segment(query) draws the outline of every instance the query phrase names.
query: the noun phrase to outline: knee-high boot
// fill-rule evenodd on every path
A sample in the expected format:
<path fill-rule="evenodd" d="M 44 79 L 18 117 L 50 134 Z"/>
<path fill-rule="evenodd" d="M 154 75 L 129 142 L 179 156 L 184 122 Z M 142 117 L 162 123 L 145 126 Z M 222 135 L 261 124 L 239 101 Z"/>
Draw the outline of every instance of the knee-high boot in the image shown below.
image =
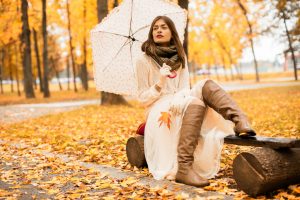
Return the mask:
<path fill-rule="evenodd" d="M 202 89 L 202 94 L 205 104 L 212 108 L 217 112 L 223 116 L 226 120 L 231 120 L 235 125 L 234 130 L 237 136 L 254 136 L 256 135 L 255 131 L 251 128 L 250 124 L 246 116 L 236 103 L 230 96 L 227 92 L 226 92 L 217 84 L 213 81 L 211 80 L 207 80 Z"/>
<path fill-rule="evenodd" d="M 206 107 L 199 105 L 194 104 L 190 104 L 187 108 L 183 118 L 182 125 L 180 132 L 180 136 L 178 146 L 178 169 L 175 180 L 177 182 L 198 187 L 209 185 L 208 179 L 203 178 L 196 173 L 193 168 L 192 165 L 194 161 L 194 157 L 193 155 L 197 145 L 201 126 L 205 115 Z"/>

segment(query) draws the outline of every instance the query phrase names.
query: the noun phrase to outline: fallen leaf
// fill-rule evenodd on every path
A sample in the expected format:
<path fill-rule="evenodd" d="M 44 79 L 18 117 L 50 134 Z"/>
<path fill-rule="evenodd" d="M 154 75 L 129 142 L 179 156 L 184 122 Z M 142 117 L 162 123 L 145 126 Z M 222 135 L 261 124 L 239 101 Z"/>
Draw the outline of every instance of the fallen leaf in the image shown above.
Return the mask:
<path fill-rule="evenodd" d="M 171 114 L 168 112 L 161 112 L 161 116 L 159 118 L 158 122 L 160 122 L 159 126 L 163 125 L 161 124 L 166 124 L 169 129 L 170 129 L 171 119 Z"/>

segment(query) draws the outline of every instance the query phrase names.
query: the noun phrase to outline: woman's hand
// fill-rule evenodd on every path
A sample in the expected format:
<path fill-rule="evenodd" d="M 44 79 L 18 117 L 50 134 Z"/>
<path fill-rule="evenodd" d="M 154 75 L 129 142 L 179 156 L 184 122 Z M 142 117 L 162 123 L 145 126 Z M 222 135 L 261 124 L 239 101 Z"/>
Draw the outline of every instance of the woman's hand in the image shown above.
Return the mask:
<path fill-rule="evenodd" d="M 164 63 L 163 64 L 163 65 L 160 69 L 160 75 L 164 78 L 165 78 L 169 75 L 171 75 L 171 71 L 170 73 L 171 67 Z"/>
<path fill-rule="evenodd" d="M 164 62 L 163 65 L 160 69 L 160 78 L 158 83 L 157 84 L 158 86 L 162 88 L 166 83 L 168 76 L 171 75 L 171 71 L 170 73 L 171 67 L 167 65 Z"/>

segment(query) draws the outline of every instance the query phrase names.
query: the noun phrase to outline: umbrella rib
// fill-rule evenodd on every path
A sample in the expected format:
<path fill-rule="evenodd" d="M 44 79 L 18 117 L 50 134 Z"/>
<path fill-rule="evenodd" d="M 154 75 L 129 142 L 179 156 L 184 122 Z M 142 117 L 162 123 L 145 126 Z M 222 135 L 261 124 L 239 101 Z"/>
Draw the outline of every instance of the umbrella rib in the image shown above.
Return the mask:
<path fill-rule="evenodd" d="M 133 42 L 131 42 L 130 45 L 130 52 L 131 60 L 131 64 L 133 67 L 133 61 L 132 52 L 132 48 Z M 134 75 L 134 71 L 133 68 L 132 68 L 133 72 Z"/>
<path fill-rule="evenodd" d="M 127 38 L 129 37 L 121 34 L 115 33 L 114 33 L 103 31 L 98 31 L 101 33 L 105 33 L 114 35 L 121 36 Z"/>
<path fill-rule="evenodd" d="M 151 25 L 146 25 L 142 27 L 137 30 L 133 33 L 133 35 L 140 31 L 141 30 L 148 27 L 149 26 Z"/>
<path fill-rule="evenodd" d="M 128 41 L 130 42 L 129 38 L 128 40 L 126 40 L 125 42 L 120 48 L 117 53 L 106 66 L 102 71 L 103 73 L 107 68 L 112 62 L 119 54 L 121 52 L 122 48 L 128 44 Z"/>
<path fill-rule="evenodd" d="M 163 14 L 164 16 L 172 14 L 182 13 L 184 11 L 179 11 L 177 12 L 172 12 Z"/>
<path fill-rule="evenodd" d="M 129 36 L 130 36 L 132 32 L 131 27 L 132 23 L 132 19 L 133 7 L 133 0 L 131 0 L 132 4 L 131 5 L 131 10 L 130 23 L 129 32 Z"/>

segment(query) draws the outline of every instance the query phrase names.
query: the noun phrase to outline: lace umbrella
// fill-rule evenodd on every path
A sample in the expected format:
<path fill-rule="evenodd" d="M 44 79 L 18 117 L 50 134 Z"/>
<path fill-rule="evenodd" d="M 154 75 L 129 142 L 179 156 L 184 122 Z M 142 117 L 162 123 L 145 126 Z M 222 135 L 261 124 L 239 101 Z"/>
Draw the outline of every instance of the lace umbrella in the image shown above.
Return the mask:
<path fill-rule="evenodd" d="M 102 20 L 103 21 L 91 30 L 91 43 L 93 56 L 95 84 L 97 90 L 124 95 L 136 95 L 137 89 L 137 83 L 135 71 L 135 63 L 138 56 L 142 53 L 141 48 L 142 43 L 146 41 L 151 24 L 153 20 L 156 16 L 163 15 L 170 17 L 174 22 L 180 38 L 181 42 L 183 42 L 184 36 L 184 30 L 186 26 L 187 12 L 176 4 L 163 0 L 124 0 L 118 7 L 114 8 L 108 16 Z"/>

